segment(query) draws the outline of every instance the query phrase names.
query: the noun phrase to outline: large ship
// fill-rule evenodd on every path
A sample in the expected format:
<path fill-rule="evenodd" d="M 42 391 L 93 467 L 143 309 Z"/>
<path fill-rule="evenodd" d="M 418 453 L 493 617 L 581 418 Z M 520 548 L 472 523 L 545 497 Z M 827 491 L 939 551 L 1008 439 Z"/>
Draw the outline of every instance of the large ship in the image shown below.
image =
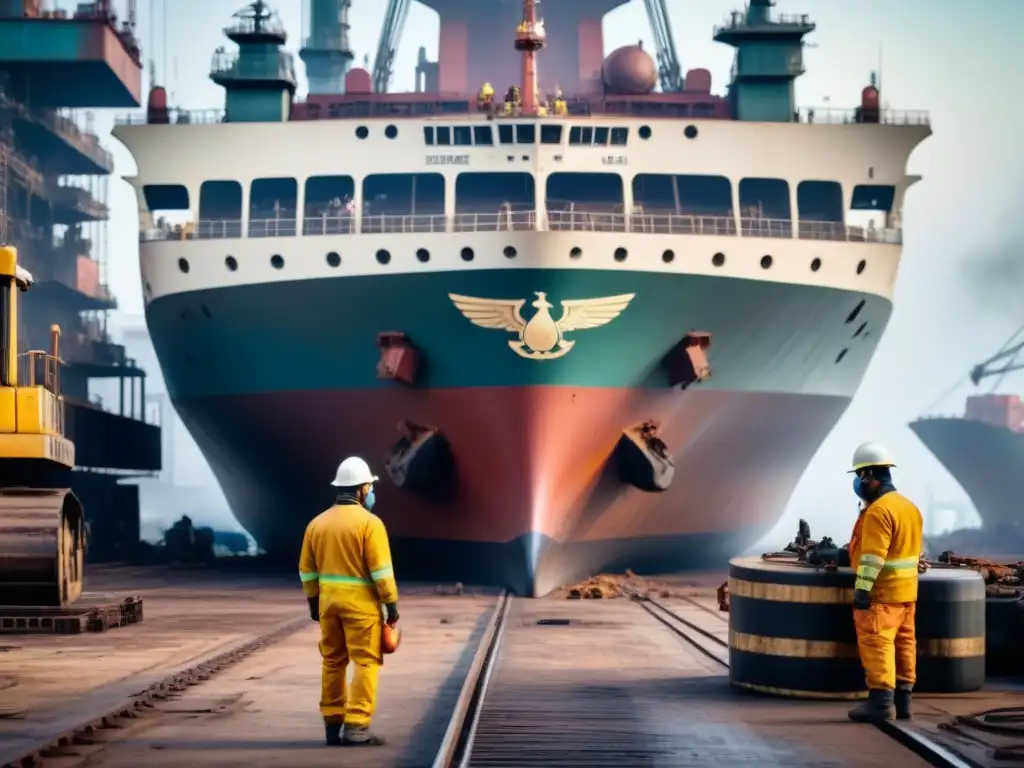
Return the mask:
<path fill-rule="evenodd" d="M 808 462 L 856 392 L 888 321 L 902 247 L 900 212 L 914 177 L 906 173 L 907 157 L 931 133 L 926 113 L 889 111 L 873 82 L 853 111 L 800 110 L 793 96 L 810 18 L 772 14 L 769 0 L 754 0 L 714 30 L 714 39 L 737 49 L 727 96 L 713 95 L 711 72 L 680 67 L 663 1 L 648 2 L 657 51 L 629 45 L 604 57 L 602 17 L 627 0 L 576 2 L 515 3 L 492 0 L 429 0 L 440 16 L 439 61 L 419 60 L 416 93 L 389 93 L 392 60 L 409 2 L 390 1 L 373 71 L 351 66 L 347 0 L 311 0 L 312 28 L 302 53 L 311 95 L 297 102 L 295 71 L 283 28 L 262 1 L 243 9 L 225 32 L 238 51 L 217 50 L 210 76 L 226 90 L 224 111 L 188 112 L 169 107 L 164 90 L 154 89 L 145 116 L 123 119 L 114 132 L 137 161 L 141 230 L 140 258 L 148 326 L 174 405 L 206 456 L 240 522 L 266 551 L 294 559 L 306 522 L 333 499 L 329 483 L 339 459 L 357 453 L 379 468 L 378 503 L 402 578 L 498 583 L 537 596 L 577 576 L 609 568 L 648 573 L 719 567 L 774 526 Z"/>
<path fill-rule="evenodd" d="M 1012 552 L 1019 554 L 1024 543 L 1024 424 L 1024 406 L 1019 395 L 993 393 L 968 396 L 964 416 L 950 417 L 928 416 L 911 422 L 910 428 L 962 487 L 969 497 L 982 521 L 984 547 L 991 553 Z M 998 353 L 971 369 L 970 379 L 976 387 L 983 379 L 999 376 L 999 382 L 1008 374 L 1023 370 L 1024 341 L 1015 341 L 1024 331 L 1023 327 Z"/>

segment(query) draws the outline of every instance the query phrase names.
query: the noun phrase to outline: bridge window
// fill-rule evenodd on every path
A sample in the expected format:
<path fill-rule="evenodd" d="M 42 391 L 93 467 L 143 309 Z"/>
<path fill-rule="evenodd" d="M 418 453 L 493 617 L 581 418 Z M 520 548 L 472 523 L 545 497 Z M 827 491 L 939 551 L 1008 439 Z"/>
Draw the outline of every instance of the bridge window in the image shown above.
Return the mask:
<path fill-rule="evenodd" d="M 530 173 L 484 173 L 466 172 L 459 175 L 456 180 L 455 219 L 456 231 L 471 231 L 509 229 L 529 229 L 533 226 L 536 203 L 535 179 Z"/>
<path fill-rule="evenodd" d="M 501 144 L 510 144 L 514 143 L 514 127 L 509 124 L 503 124 L 498 126 L 499 140 Z"/>
<path fill-rule="evenodd" d="M 516 142 L 519 144 L 536 144 L 536 126 L 533 124 L 521 124 L 516 126 Z"/>
<path fill-rule="evenodd" d="M 444 231 L 444 213 L 445 181 L 443 175 L 436 173 L 415 174 L 377 174 L 366 177 L 363 182 L 363 208 L 362 232 L 417 232 Z"/>
<path fill-rule="evenodd" d="M 562 125 L 549 125 L 541 125 L 541 143 L 546 144 L 560 144 L 562 136 Z"/>
<path fill-rule="evenodd" d="M 788 182 L 782 179 L 760 178 L 746 178 L 741 180 L 739 186 L 741 233 L 746 236 L 759 237 L 792 237 L 792 217 Z"/>
<path fill-rule="evenodd" d="M 890 185 L 856 185 L 853 190 L 848 221 L 850 225 L 850 239 L 874 241 L 888 239 L 888 230 L 899 229 L 899 223 L 893 209 L 895 201 L 895 188 Z"/>
<path fill-rule="evenodd" d="M 573 173 L 563 172 L 551 174 L 548 178 L 546 189 L 546 207 L 549 225 L 553 229 L 609 231 L 624 231 L 624 213 L 623 180 L 618 174 L 606 173 Z"/>
<path fill-rule="evenodd" d="M 353 205 L 355 186 L 353 178 L 349 176 L 319 176 L 307 178 L 305 184 L 303 219 L 303 235 L 347 234 L 351 232 L 354 212 Z"/>
<path fill-rule="evenodd" d="M 292 236 L 296 234 L 298 186 L 295 178 L 261 178 L 253 181 L 250 188 L 250 205 L 248 235 L 252 237 L 269 237 Z"/>
<path fill-rule="evenodd" d="M 196 236 L 200 238 L 234 238 L 241 237 L 242 203 L 242 187 L 238 181 L 217 180 L 203 182 L 200 188 L 199 220 Z"/>
<path fill-rule="evenodd" d="M 611 145 L 626 145 L 628 142 L 629 128 L 620 127 L 611 129 Z"/>
<path fill-rule="evenodd" d="M 435 145 L 435 126 L 425 126 L 423 130 L 424 134 L 424 141 L 426 145 L 431 146 Z"/>
<path fill-rule="evenodd" d="M 148 239 L 160 239 L 181 238 L 194 229 L 190 209 L 190 200 L 187 188 L 183 185 L 169 184 L 167 185 L 144 185 L 143 196 L 151 220 L 150 224 L 151 230 L 144 235 Z"/>
<path fill-rule="evenodd" d="M 841 184 L 834 181 L 802 181 L 797 188 L 797 203 L 799 222 L 798 231 L 799 237 L 805 239 L 846 240 L 846 231 L 844 220 L 844 207 Z"/>
<path fill-rule="evenodd" d="M 727 178 L 718 176 L 651 174 L 638 174 L 633 181 L 633 209 L 632 228 L 636 231 L 660 233 L 734 235 L 736 230 L 732 201 L 732 185 Z"/>
<path fill-rule="evenodd" d="M 474 136 L 474 143 L 477 145 L 484 145 L 489 146 L 494 144 L 492 127 L 488 125 L 489 126 L 474 126 L 473 130 Z"/>
<path fill-rule="evenodd" d="M 453 127 L 454 144 L 458 146 L 472 146 L 472 132 L 470 127 L 466 126 Z"/>
<path fill-rule="evenodd" d="M 436 141 L 437 145 L 445 145 L 443 146 L 451 145 L 451 131 L 450 127 L 445 126 L 436 128 Z"/>

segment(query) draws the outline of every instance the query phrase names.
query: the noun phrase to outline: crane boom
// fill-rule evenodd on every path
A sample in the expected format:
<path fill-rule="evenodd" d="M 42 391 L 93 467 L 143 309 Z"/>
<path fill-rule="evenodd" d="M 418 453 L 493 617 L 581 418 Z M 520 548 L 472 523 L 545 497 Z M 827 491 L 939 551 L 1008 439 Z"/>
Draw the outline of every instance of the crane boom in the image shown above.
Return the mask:
<path fill-rule="evenodd" d="M 379 40 L 372 76 L 372 84 L 374 92 L 381 93 L 386 93 L 393 73 L 394 59 L 406 22 L 412 0 L 389 0 L 387 6 Z"/>
<path fill-rule="evenodd" d="M 663 92 L 679 92 L 684 89 L 684 85 L 681 67 L 675 45 L 665 0 L 644 0 L 647 15 L 655 38 L 656 54 L 659 70 L 659 78 L 661 86 Z"/>
<path fill-rule="evenodd" d="M 1000 351 L 988 359 L 974 366 L 971 371 L 970 378 L 974 385 L 978 385 L 981 380 L 990 376 L 1001 375 L 1024 369 L 1024 362 L 1018 362 L 1017 358 L 1024 350 L 1024 340 L 1011 345 L 1009 341 Z M 1010 338 L 1011 342 L 1024 330 L 1023 326 Z M 993 366 L 997 363 L 1003 363 L 999 368 Z"/>

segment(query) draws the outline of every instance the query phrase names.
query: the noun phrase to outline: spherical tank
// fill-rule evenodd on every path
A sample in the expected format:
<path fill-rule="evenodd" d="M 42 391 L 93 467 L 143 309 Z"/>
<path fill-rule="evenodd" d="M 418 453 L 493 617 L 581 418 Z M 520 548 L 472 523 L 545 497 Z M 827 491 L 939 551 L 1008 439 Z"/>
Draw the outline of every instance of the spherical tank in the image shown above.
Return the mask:
<path fill-rule="evenodd" d="M 156 86 L 150 89 L 148 100 L 148 108 L 152 110 L 163 110 L 167 109 L 167 93 L 165 88 L 161 86 Z"/>
<path fill-rule="evenodd" d="M 869 85 L 862 90 L 862 108 L 874 110 L 879 108 L 879 92 L 877 88 Z"/>
<path fill-rule="evenodd" d="M 626 46 L 613 51 L 606 59 L 602 67 L 603 80 L 608 91 L 615 94 L 632 95 L 649 94 L 654 88 L 658 79 L 657 67 L 651 56 L 638 46 Z"/>

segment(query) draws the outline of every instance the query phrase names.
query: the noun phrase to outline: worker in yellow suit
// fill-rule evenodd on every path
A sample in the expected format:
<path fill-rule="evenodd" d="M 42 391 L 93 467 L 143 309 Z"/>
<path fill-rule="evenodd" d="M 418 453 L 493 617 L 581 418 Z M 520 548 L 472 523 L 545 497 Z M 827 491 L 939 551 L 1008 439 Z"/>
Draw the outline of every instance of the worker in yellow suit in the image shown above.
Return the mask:
<path fill-rule="evenodd" d="M 368 730 L 376 703 L 378 674 L 382 659 L 383 604 L 387 623 L 392 626 L 398 622 L 398 593 L 392 565 L 388 536 L 383 522 L 371 512 L 375 499 L 373 484 L 378 480 L 363 459 L 351 456 L 340 463 L 333 484 L 337 489 L 336 504 L 312 520 L 306 529 L 299 562 L 300 577 L 313 620 L 319 622 L 321 631 L 322 685 L 320 705 L 328 746 L 381 746 L 385 741 Z M 346 687 L 346 673 L 350 662 L 355 666 L 351 684 Z"/>
<path fill-rule="evenodd" d="M 895 490 L 889 469 L 895 466 L 885 448 L 876 443 L 865 443 L 856 449 L 853 461 L 854 491 L 866 503 L 853 529 L 850 546 L 850 563 L 856 570 L 854 590 L 854 619 L 860 656 L 869 692 L 869 699 L 849 712 L 850 719 L 863 723 L 891 719 L 894 705 L 897 719 L 910 718 L 911 693 L 916 679 L 916 644 L 915 621 L 920 556 L 922 551 L 923 521 L 921 513 L 913 503 Z"/>

